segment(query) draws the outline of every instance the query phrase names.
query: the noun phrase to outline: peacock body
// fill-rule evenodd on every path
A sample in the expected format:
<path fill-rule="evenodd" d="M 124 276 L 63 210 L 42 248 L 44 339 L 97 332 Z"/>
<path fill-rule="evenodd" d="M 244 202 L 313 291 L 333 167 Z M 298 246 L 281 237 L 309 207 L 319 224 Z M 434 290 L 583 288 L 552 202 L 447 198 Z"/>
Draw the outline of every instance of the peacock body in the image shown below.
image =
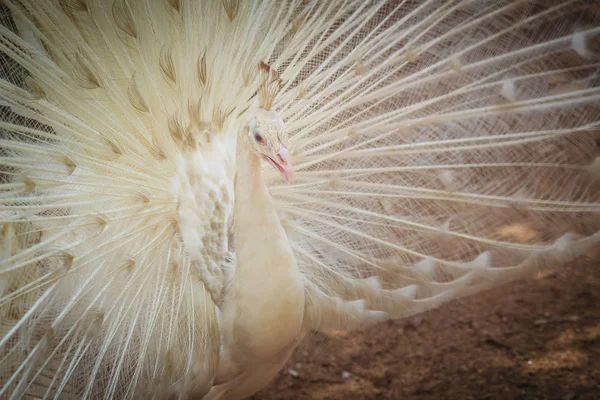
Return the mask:
<path fill-rule="evenodd" d="M 20 0 L 6 2 L 0 28 L 1 74 L 0 171 L 0 398 L 243 398 L 262 388 L 276 373 L 309 330 L 359 329 L 390 318 L 400 318 L 434 308 L 442 303 L 564 263 L 590 250 L 600 242 L 600 162 L 596 140 L 600 126 L 600 7 L 586 0 L 528 1 L 469 0 L 381 1 L 254 1 Z"/>

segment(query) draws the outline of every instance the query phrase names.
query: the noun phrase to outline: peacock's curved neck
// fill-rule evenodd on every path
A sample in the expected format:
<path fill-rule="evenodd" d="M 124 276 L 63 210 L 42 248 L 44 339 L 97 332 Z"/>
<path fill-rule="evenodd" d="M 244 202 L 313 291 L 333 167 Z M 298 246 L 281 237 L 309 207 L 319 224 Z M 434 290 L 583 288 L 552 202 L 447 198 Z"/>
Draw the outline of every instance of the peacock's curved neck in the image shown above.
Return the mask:
<path fill-rule="evenodd" d="M 256 363 L 271 362 L 292 346 L 301 332 L 304 308 L 304 288 L 301 274 L 261 173 L 261 159 L 249 149 L 241 133 L 237 143 L 234 214 L 234 230 L 236 237 L 236 264 L 232 279 L 228 286 L 223 312 L 220 321 L 222 336 L 222 354 L 218 380 L 226 380 L 243 370 L 251 369 Z"/>
<path fill-rule="evenodd" d="M 254 153 L 244 141 L 243 135 L 239 135 L 237 144 L 236 169 L 236 176 L 234 186 L 235 199 L 234 206 L 235 223 L 234 228 L 236 239 L 236 248 L 248 241 L 254 242 L 267 239 L 272 239 L 285 235 L 278 216 L 275 210 L 272 198 L 263 179 L 261 161 L 260 157 Z"/>

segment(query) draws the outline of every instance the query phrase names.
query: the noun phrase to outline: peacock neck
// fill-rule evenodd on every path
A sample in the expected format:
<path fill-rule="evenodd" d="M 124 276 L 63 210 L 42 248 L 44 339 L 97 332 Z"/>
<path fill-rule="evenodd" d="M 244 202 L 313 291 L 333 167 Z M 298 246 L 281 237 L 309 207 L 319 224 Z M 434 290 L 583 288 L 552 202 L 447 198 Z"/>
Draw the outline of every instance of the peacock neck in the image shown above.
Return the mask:
<path fill-rule="evenodd" d="M 234 229 L 238 245 L 248 240 L 253 241 L 270 238 L 277 236 L 285 235 L 278 216 L 274 209 L 273 201 L 264 182 L 263 177 L 260 157 L 255 154 L 244 141 L 243 135 L 239 135 L 237 144 L 236 171 L 236 176 L 234 185 L 235 197 L 234 211 L 235 215 L 235 224 Z M 252 226 L 258 229 L 247 229 Z"/>
<path fill-rule="evenodd" d="M 235 180 L 234 229 L 236 237 L 236 267 L 228 291 L 220 323 L 222 332 L 222 360 L 219 370 L 218 380 L 227 379 L 257 363 L 272 362 L 274 357 L 294 345 L 301 332 L 304 304 L 304 291 L 303 280 L 286 235 L 275 210 L 273 201 L 262 178 L 260 158 L 250 150 L 241 134 L 237 143 L 236 176 Z"/>

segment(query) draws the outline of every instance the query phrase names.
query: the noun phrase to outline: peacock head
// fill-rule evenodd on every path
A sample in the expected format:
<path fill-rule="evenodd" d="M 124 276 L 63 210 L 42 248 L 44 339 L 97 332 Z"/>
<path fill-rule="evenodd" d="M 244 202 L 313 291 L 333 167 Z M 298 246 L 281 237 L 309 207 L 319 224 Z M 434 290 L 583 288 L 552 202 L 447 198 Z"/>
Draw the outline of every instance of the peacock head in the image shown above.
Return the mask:
<path fill-rule="evenodd" d="M 246 126 L 247 138 L 253 152 L 273 166 L 283 177 L 288 184 L 294 179 L 294 172 L 289 151 L 287 147 L 288 136 L 285 130 L 285 124 L 278 114 L 272 111 L 259 108 L 250 115 Z"/>

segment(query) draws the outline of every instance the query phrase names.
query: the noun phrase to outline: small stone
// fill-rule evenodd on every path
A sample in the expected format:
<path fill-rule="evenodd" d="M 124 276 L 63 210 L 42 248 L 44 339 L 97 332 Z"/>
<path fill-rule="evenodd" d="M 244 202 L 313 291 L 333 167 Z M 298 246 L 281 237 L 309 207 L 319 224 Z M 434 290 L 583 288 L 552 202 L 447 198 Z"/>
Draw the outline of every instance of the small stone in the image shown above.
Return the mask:
<path fill-rule="evenodd" d="M 533 364 L 532 360 L 528 360 L 527 363 L 528 365 L 532 365 Z"/>
<path fill-rule="evenodd" d="M 350 379 L 352 375 L 351 373 L 347 371 L 343 371 L 341 375 L 344 380 L 346 380 Z"/>
<path fill-rule="evenodd" d="M 296 378 L 300 375 L 299 374 L 296 370 L 289 368 L 291 369 L 288 369 L 287 373 L 291 376 L 295 378 Z"/>

